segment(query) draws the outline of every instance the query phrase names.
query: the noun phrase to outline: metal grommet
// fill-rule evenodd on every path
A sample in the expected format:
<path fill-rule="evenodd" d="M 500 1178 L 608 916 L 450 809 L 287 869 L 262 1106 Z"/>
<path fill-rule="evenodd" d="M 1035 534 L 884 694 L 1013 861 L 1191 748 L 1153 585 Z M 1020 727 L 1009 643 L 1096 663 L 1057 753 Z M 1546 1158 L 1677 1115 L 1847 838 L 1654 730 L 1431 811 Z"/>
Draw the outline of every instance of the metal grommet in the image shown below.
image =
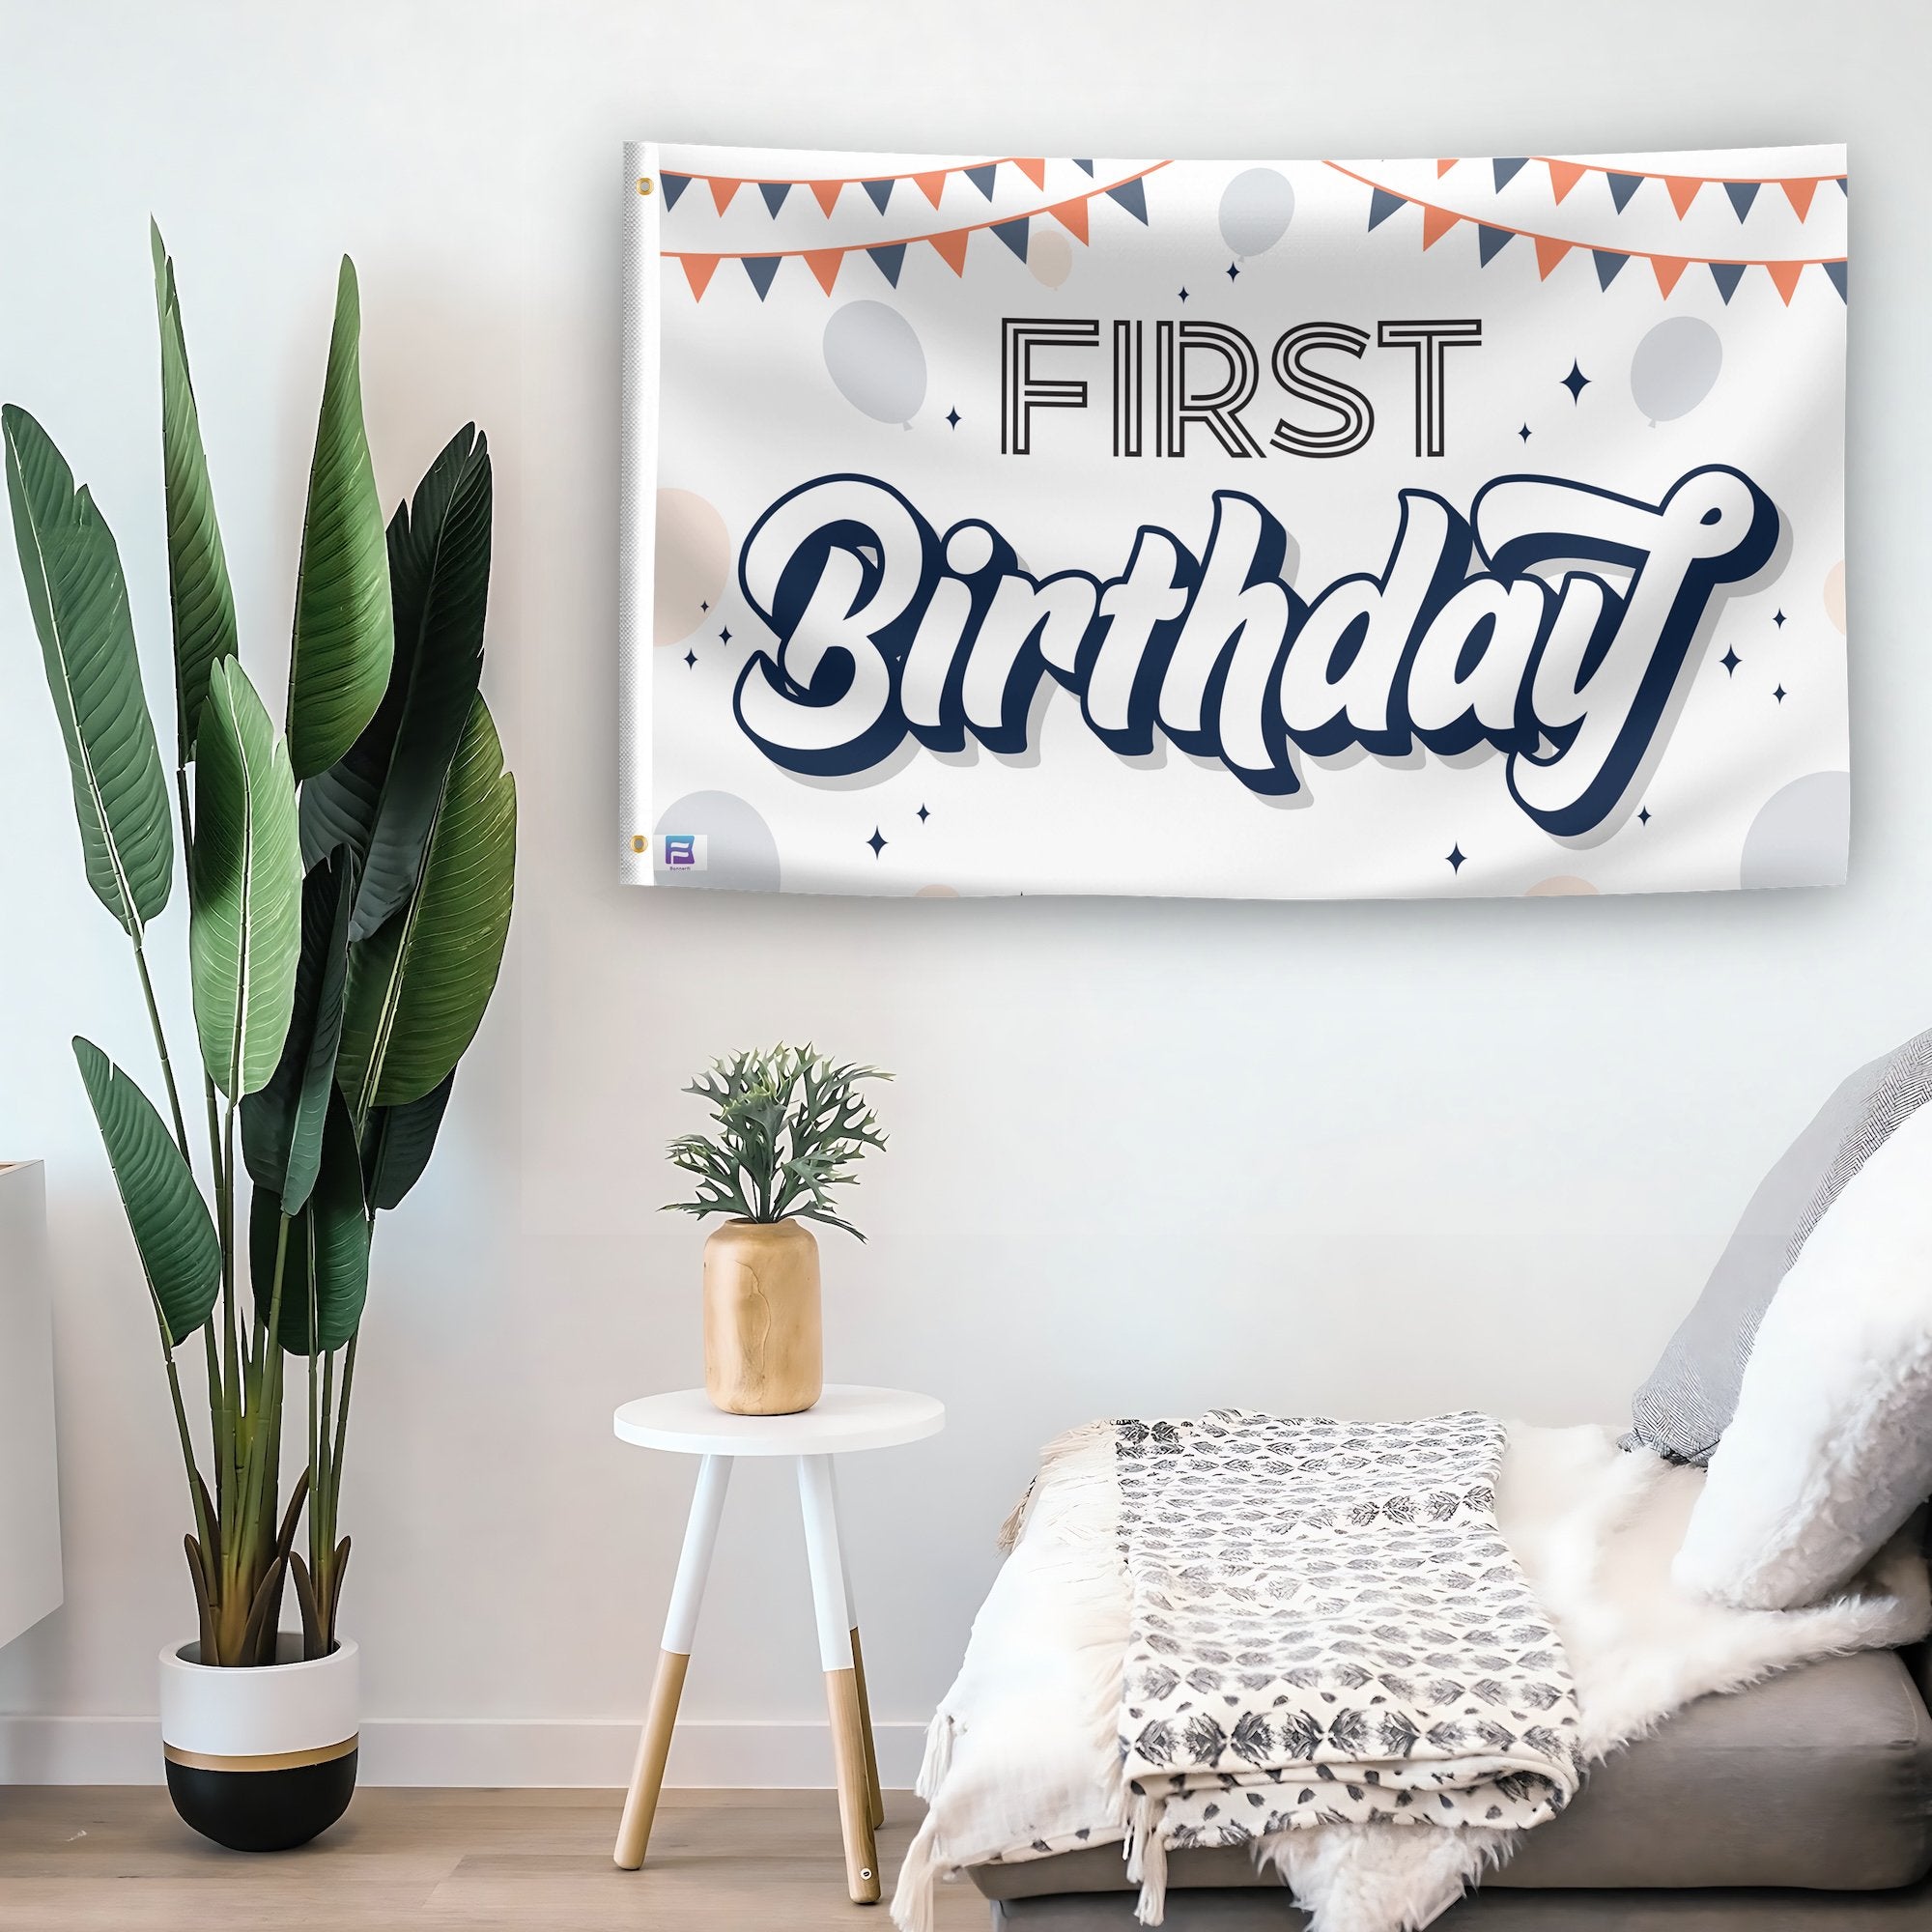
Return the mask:
<path fill-rule="evenodd" d="M 643 854 L 648 848 L 648 838 L 643 835 L 634 835 L 631 843 L 631 848 L 634 854 Z"/>
<path fill-rule="evenodd" d="M 639 176 L 637 183 L 637 191 L 641 196 L 649 196 L 653 191 L 654 185 L 651 178 L 647 176 Z"/>

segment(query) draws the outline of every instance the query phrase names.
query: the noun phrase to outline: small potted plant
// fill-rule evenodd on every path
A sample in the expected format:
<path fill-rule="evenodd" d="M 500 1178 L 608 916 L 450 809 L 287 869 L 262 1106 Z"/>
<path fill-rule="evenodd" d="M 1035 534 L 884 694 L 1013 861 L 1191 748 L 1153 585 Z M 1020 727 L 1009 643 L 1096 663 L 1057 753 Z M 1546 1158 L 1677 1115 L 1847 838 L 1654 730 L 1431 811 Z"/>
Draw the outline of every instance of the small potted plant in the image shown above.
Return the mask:
<path fill-rule="evenodd" d="M 15 405 L 0 411 L 6 482 L 26 598 L 66 750 L 88 882 L 127 935 L 150 1023 L 162 1102 L 85 1038 L 73 1044 L 148 1287 L 183 1467 L 197 1638 L 160 1655 L 162 1737 L 170 1795 L 185 1821 L 229 1848 L 264 1852 L 302 1843 L 333 1824 L 351 1800 L 357 1759 L 357 1649 L 336 1623 L 351 1541 L 337 1529 L 340 1483 L 373 1229 L 425 1170 L 461 1059 L 490 1001 L 505 944 L 514 882 L 516 795 L 479 683 L 489 571 L 492 485 L 487 446 L 472 426 L 459 432 L 384 531 L 361 416 L 356 277 L 342 262 L 298 563 L 285 729 L 279 730 L 240 662 L 238 622 L 188 371 L 173 266 L 153 237 L 161 350 L 162 449 L 177 727 L 172 795 L 144 690 L 129 602 L 113 533 L 45 430 Z M 187 938 L 199 1078 L 172 1057 L 145 950 L 174 888 L 177 835 L 186 854 Z M 282 1482 L 283 1404 L 291 1364 L 307 1390 L 306 1467 Z M 301 1628 L 282 1629 L 285 1598 Z"/>
<path fill-rule="evenodd" d="M 832 1209 L 833 1190 L 852 1183 L 864 1152 L 887 1145 L 859 1084 L 892 1077 L 873 1067 L 835 1064 L 812 1048 L 780 1044 L 721 1059 L 684 1090 L 708 1103 L 715 1130 L 679 1136 L 668 1145 L 670 1162 L 695 1179 L 694 1199 L 668 1204 L 666 1210 L 730 1217 L 707 1237 L 702 1261 L 706 1390 L 717 1407 L 734 1414 L 770 1415 L 809 1410 L 823 1392 L 823 1357 L 818 1248 L 808 1220 L 865 1236 Z"/>

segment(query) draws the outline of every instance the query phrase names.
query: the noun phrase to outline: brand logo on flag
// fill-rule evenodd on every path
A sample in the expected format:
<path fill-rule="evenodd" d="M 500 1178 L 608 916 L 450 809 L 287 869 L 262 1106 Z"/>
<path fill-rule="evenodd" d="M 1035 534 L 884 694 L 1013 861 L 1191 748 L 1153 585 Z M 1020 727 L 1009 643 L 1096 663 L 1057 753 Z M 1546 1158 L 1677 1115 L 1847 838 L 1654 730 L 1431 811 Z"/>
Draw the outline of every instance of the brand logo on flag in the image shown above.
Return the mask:
<path fill-rule="evenodd" d="M 661 863 L 665 869 L 682 871 L 691 870 L 701 871 L 707 869 L 707 838 L 705 835 L 680 834 L 665 834 L 661 839 Z"/>

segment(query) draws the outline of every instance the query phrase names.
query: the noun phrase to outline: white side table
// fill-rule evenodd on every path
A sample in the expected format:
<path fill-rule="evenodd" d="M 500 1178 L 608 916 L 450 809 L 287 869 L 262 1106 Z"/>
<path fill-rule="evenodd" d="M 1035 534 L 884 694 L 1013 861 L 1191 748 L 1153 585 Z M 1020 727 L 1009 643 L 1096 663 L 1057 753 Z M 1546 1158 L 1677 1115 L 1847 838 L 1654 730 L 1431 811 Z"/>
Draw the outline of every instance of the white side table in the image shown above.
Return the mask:
<path fill-rule="evenodd" d="M 786 1457 L 795 1461 L 822 1665 L 826 1678 L 849 1892 L 855 1903 L 875 1903 L 881 1894 L 874 1834 L 883 1812 L 856 1613 L 838 1534 L 834 1458 L 838 1454 L 904 1444 L 935 1435 L 944 1427 L 944 1407 L 935 1398 L 904 1391 L 832 1383 L 810 1411 L 770 1417 L 735 1416 L 715 1408 L 702 1388 L 651 1396 L 625 1404 L 613 1413 L 614 1433 L 626 1442 L 702 1458 L 669 1605 L 653 1688 L 613 1853 L 616 1865 L 633 1870 L 643 1862 L 660 1793 L 698 1611 L 733 1463 L 739 1457 Z"/>

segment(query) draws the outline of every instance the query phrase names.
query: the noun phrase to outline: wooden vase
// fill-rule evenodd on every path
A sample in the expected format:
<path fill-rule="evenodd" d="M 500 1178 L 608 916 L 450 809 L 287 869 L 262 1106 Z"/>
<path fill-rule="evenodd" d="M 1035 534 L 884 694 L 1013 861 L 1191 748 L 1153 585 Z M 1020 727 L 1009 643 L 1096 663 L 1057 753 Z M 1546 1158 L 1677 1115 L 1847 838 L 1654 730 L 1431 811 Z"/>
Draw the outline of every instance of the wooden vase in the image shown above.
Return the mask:
<path fill-rule="evenodd" d="M 733 1218 L 715 1229 L 703 1250 L 703 1324 L 707 1394 L 716 1406 L 728 1413 L 751 1415 L 787 1414 L 810 1408 L 823 1391 L 823 1362 L 819 1259 L 815 1236 L 796 1219 L 764 1224 Z"/>

